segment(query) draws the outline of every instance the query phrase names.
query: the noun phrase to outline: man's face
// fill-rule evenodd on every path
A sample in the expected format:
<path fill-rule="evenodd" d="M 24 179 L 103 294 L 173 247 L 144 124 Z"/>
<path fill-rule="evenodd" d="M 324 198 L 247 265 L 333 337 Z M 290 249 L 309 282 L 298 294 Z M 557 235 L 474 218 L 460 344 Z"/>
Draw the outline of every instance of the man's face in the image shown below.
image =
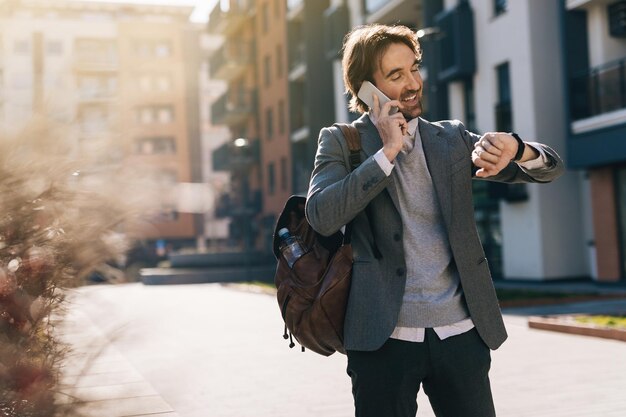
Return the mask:
<path fill-rule="evenodd" d="M 375 85 L 388 97 L 393 100 L 398 100 L 401 102 L 400 111 L 409 120 L 419 116 L 422 112 L 422 91 L 423 81 L 419 72 L 419 63 L 417 57 L 409 47 L 402 43 L 394 43 L 389 46 L 387 50 L 383 53 L 380 66 L 376 69 L 373 75 Z"/>

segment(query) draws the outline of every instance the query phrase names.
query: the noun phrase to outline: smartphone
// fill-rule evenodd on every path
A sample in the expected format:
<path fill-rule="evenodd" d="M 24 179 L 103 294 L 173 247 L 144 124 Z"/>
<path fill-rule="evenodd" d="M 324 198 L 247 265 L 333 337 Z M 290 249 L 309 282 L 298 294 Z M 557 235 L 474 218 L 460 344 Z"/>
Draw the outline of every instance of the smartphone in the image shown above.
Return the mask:
<path fill-rule="evenodd" d="M 359 98 L 368 105 L 371 110 L 374 107 L 373 94 L 377 95 L 379 100 L 379 104 L 381 108 L 387 102 L 391 101 L 387 96 L 369 81 L 363 81 L 362 85 L 358 93 L 358 98 Z M 389 113 L 390 115 L 398 112 L 398 107 L 392 106 Z"/>

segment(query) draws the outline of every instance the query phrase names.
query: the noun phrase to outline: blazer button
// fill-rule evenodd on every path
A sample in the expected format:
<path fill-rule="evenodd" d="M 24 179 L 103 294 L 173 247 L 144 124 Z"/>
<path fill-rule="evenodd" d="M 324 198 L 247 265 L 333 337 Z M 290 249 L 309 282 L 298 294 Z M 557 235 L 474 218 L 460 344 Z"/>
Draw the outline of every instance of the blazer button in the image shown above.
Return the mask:
<path fill-rule="evenodd" d="M 398 242 L 399 241 L 401 240 L 401 237 L 399 233 L 395 233 L 393 237 L 394 241 Z"/>
<path fill-rule="evenodd" d="M 399 276 L 403 276 L 404 274 L 404 268 L 399 268 L 396 270 L 396 274 Z"/>

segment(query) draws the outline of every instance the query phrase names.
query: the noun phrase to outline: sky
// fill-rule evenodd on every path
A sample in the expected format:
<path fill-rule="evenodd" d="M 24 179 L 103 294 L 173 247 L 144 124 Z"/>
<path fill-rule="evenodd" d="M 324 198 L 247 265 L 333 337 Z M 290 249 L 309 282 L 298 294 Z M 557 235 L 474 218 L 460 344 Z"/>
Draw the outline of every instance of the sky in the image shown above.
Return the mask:
<path fill-rule="evenodd" d="M 189 5 L 196 6 L 191 18 L 192 21 L 199 22 L 206 22 L 210 11 L 218 0 L 81 0 L 84 1 L 104 1 L 114 3 L 129 3 L 152 4 L 177 5 L 183 5 L 187 6 Z"/>

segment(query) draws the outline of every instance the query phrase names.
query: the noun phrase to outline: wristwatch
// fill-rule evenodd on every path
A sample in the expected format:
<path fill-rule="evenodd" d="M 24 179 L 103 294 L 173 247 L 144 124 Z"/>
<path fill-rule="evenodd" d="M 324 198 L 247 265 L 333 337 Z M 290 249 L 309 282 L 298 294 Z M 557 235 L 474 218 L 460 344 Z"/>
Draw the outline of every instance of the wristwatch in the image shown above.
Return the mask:
<path fill-rule="evenodd" d="M 508 133 L 515 138 L 518 144 L 518 149 L 512 161 L 515 162 L 520 161 L 523 156 L 525 148 L 525 144 L 524 142 L 517 133 Z"/>

